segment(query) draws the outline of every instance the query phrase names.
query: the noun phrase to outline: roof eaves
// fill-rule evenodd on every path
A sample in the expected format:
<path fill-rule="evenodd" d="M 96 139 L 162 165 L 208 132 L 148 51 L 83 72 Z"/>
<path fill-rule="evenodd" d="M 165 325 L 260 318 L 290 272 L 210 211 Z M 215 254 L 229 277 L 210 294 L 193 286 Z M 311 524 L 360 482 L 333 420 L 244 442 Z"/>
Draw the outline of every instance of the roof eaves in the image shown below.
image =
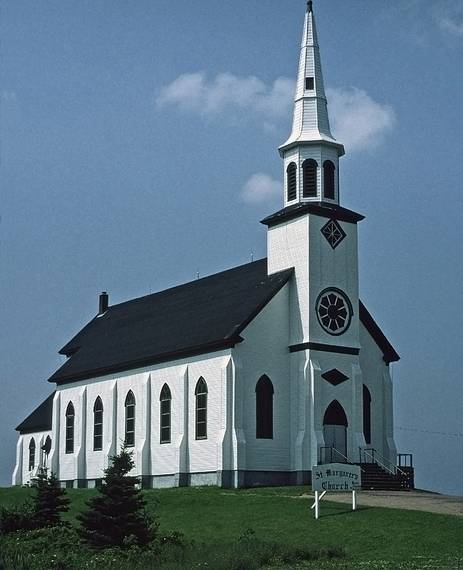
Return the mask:
<path fill-rule="evenodd" d="M 137 360 L 132 360 L 125 362 L 98 368 L 90 369 L 80 373 L 60 374 L 60 371 L 66 364 L 55 372 L 48 380 L 59 385 L 66 384 L 81 380 L 103 376 L 107 374 L 126 371 L 147 366 L 194 356 L 211 352 L 215 352 L 229 348 L 231 348 L 243 340 L 236 331 L 226 338 L 206 344 L 191 347 Z"/>
<path fill-rule="evenodd" d="M 359 299 L 359 312 L 360 320 L 383 353 L 383 359 L 388 365 L 392 362 L 400 361 L 400 356 L 388 340 L 363 303 Z"/>
<path fill-rule="evenodd" d="M 356 212 L 349 210 L 338 205 L 324 202 L 305 202 L 286 207 L 268 216 L 261 221 L 262 224 L 271 227 L 290 220 L 295 219 L 304 215 L 310 213 L 323 217 L 355 224 L 364 219 L 364 216 Z"/>
<path fill-rule="evenodd" d="M 51 415 L 54 396 L 56 392 L 53 392 L 26 417 L 26 418 L 14 429 L 20 433 L 31 433 L 39 431 L 47 431 L 51 429 Z"/>

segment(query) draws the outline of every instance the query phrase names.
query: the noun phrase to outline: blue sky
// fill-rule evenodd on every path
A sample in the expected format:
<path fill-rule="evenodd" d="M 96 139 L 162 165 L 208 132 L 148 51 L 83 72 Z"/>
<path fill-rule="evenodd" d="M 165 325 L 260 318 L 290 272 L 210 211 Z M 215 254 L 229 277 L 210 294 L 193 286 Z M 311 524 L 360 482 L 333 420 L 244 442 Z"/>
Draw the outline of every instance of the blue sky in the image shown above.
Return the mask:
<path fill-rule="evenodd" d="M 305 1 L 210 0 L 54 1 L 17 0 L 3 3 L 0 30 L 2 42 L 0 224 L 0 380 L 2 386 L 0 404 L 0 484 L 8 484 L 14 463 L 16 426 L 54 387 L 45 381 L 62 361 L 56 351 L 96 313 L 98 292 L 108 289 L 112 304 L 161 289 L 243 263 L 265 255 L 265 228 L 257 222 L 282 206 L 282 165 L 276 149 L 290 132 L 292 86 L 296 75 Z M 347 153 L 340 165 L 342 204 L 367 215 L 360 227 L 361 297 L 403 358 L 394 367 L 396 438 L 400 452 L 414 452 L 419 487 L 463 494 L 463 388 L 460 371 L 463 279 L 461 238 L 463 119 L 461 109 L 463 45 L 463 8 L 460 0 L 397 0 L 388 4 L 380 0 L 320 0 L 314 2 L 334 135 L 346 145 Z"/>

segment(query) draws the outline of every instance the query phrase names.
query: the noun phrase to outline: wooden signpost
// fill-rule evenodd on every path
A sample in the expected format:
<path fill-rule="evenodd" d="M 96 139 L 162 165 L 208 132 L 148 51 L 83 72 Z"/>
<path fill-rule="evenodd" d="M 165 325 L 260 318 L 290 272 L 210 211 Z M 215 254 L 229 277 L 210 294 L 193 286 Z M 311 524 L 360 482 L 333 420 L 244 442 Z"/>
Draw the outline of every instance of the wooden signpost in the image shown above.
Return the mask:
<path fill-rule="evenodd" d="M 349 464 L 337 463 L 319 465 L 312 467 L 312 489 L 315 493 L 315 501 L 311 508 L 315 510 L 315 519 L 319 519 L 319 505 L 322 498 L 329 492 L 352 492 L 352 510 L 356 510 L 356 491 L 360 488 L 361 482 L 361 470 L 359 466 Z"/>

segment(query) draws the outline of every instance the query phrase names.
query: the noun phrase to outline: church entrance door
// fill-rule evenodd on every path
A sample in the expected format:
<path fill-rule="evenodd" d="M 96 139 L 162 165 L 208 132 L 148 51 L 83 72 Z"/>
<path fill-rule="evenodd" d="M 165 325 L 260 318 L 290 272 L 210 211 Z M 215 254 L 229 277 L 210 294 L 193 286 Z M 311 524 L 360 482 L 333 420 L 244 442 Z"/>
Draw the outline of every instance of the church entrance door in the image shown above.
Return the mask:
<path fill-rule="evenodd" d="M 328 407 L 325 413 L 323 424 L 323 432 L 325 445 L 324 454 L 324 462 L 347 462 L 347 418 L 344 410 L 337 400 L 334 400 Z"/>
<path fill-rule="evenodd" d="M 331 452 L 327 450 L 332 462 L 345 462 L 347 454 L 347 431 L 345 426 L 333 425 L 324 425 L 323 430 L 325 446 L 333 449 Z"/>

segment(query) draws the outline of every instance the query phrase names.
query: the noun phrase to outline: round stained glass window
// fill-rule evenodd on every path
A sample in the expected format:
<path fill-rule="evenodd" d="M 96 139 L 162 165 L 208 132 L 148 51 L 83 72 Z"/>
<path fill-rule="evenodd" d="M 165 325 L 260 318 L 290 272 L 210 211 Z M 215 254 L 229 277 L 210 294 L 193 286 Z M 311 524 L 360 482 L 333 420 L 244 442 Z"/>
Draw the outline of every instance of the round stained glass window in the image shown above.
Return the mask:
<path fill-rule="evenodd" d="M 331 335 L 341 335 L 349 328 L 352 316 L 352 307 L 347 295 L 340 290 L 332 287 L 321 292 L 316 303 L 316 311 L 318 320 L 322 328 Z"/>

